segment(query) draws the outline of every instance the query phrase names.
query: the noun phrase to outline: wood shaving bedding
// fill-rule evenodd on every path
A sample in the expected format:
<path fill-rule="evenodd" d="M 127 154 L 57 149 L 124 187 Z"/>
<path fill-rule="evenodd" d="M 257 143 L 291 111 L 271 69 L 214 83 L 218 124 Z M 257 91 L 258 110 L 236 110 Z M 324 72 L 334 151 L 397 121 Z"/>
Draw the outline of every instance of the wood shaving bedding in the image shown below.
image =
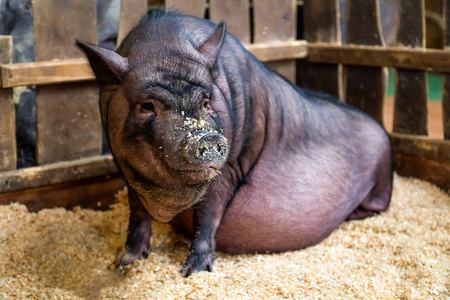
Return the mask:
<path fill-rule="evenodd" d="M 320 244 L 303 250 L 274 254 L 239 255 L 235 256 L 217 252 L 212 273 L 203 272 L 184 278 L 179 275 L 179 271 L 189 251 L 189 240 L 175 234 L 168 225 L 154 223 L 151 244 L 152 251 L 147 259 L 138 261 L 121 272 L 114 270 L 111 265 L 125 243 L 128 214 L 126 190 L 118 194 L 118 202 L 105 212 L 77 208 L 71 211 L 59 208 L 46 209 L 36 213 L 29 213 L 23 205 L 13 204 L 0 207 L 0 299 L 450 299 L 450 196 L 429 183 L 414 179 L 408 179 L 396 176 L 392 201 L 389 211 L 378 216 L 359 221 L 345 222 Z"/>

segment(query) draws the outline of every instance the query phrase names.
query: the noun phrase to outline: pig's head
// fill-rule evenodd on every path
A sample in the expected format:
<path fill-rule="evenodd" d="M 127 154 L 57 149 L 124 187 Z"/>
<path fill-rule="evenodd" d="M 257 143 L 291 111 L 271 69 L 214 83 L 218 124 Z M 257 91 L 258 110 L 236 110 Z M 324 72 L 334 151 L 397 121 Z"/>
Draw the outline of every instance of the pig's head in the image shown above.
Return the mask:
<path fill-rule="evenodd" d="M 77 40 L 78 46 L 84 51 L 100 86 L 100 110 L 103 124 L 114 155 L 129 185 L 136 193 L 150 214 L 159 221 L 166 222 L 173 218 L 176 214 L 190 207 L 201 199 L 226 162 L 228 154 L 228 143 L 223 134 L 220 119 L 213 104 L 217 100 L 213 88 L 213 68 L 220 50 L 226 31 L 223 23 L 197 47 L 187 43 L 180 47 L 180 42 L 171 37 L 158 43 L 156 38 L 147 42 L 131 37 L 123 43 L 133 45 L 127 49 L 116 52 Z"/>

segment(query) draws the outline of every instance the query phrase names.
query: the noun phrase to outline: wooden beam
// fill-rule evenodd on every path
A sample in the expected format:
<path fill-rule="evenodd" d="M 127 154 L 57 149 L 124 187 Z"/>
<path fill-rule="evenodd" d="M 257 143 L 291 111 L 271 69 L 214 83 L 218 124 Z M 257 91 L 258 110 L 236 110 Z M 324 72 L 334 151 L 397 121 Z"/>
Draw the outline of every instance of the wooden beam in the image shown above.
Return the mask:
<path fill-rule="evenodd" d="M 188 14 L 199 17 L 200 18 L 204 18 L 205 14 L 206 5 L 206 1 L 204 0 L 192 0 L 188 1 L 184 0 L 165 0 L 165 5 L 166 9 L 171 10 L 176 10 L 186 14 Z"/>
<path fill-rule="evenodd" d="M 427 120 L 427 81 L 426 72 L 419 70 L 409 70 L 397 68 L 397 74 L 395 84 L 395 98 L 394 111 L 393 132 L 399 133 L 423 135 L 428 135 Z M 399 24 L 396 37 L 398 46 L 420 49 L 425 49 L 425 5 L 424 0 L 399 0 Z"/>
<path fill-rule="evenodd" d="M 130 31 L 135 26 L 148 10 L 148 0 L 128 0 L 126 1 L 121 1 L 121 7 L 119 23 L 117 39 L 117 45 L 119 45 Z"/>
<path fill-rule="evenodd" d="M 101 154 L 102 136 L 100 117 L 98 106 L 98 87 L 91 83 L 73 83 L 62 86 L 37 86 L 36 91 L 36 162 L 41 165 L 61 161 L 67 161 Z M 81 50 L 74 46 L 74 39 L 78 38 L 87 42 L 96 43 L 97 26 L 95 1 L 91 0 L 63 1 L 55 0 L 33 0 L 32 5 L 35 61 L 46 61 L 54 59 L 80 58 L 84 56 Z"/>
<path fill-rule="evenodd" d="M 2 75 L 1 88 L 6 88 L 29 85 L 48 85 L 74 82 L 91 81 L 96 80 L 86 59 L 82 58 L 70 59 L 46 61 L 29 63 L 21 63 L 0 65 L 0 70 Z M 280 42 L 264 44 L 253 44 L 245 47 L 260 60 L 264 62 L 275 61 L 279 60 L 304 58 L 307 54 L 307 43 L 301 39 L 296 41 Z"/>
<path fill-rule="evenodd" d="M 341 34 L 339 19 L 340 14 L 339 7 L 339 0 L 306 0 L 303 8 L 304 36 L 308 42 L 321 43 L 340 44 Z M 315 63 L 297 60 L 297 84 L 306 89 L 317 91 L 332 95 L 337 98 L 342 98 L 341 75 L 339 64 Z"/>
<path fill-rule="evenodd" d="M 426 136 L 422 136 L 406 134 L 390 133 L 393 151 L 395 153 L 419 157 L 450 163 L 450 141 L 430 138 Z"/>
<path fill-rule="evenodd" d="M 421 49 L 398 47 L 364 46 L 360 45 L 346 45 L 342 46 L 316 43 L 308 43 L 308 55 L 305 60 L 312 62 L 333 63 L 341 63 L 345 65 L 367 66 L 380 67 L 387 67 L 409 69 L 439 72 L 450 72 L 450 50 Z"/>
<path fill-rule="evenodd" d="M 295 59 L 304 58 L 307 56 L 308 49 L 307 42 L 303 40 L 292 41 L 271 43 L 266 43 L 254 44 L 246 46 L 246 49 L 258 58 L 261 62 L 270 62 L 275 61 Z"/>
<path fill-rule="evenodd" d="M 345 102 L 350 105 L 365 112 L 373 117 L 378 122 L 383 125 L 383 105 L 385 90 L 385 76 L 382 68 L 378 67 L 344 66 L 343 75 L 344 73 Z M 345 44 L 371 45 L 383 47 L 384 45 L 381 33 L 381 24 L 379 10 L 379 0 L 347 0 Z"/>
<path fill-rule="evenodd" d="M 13 101 L 13 96 L 12 89 L 8 89 L 0 90 L 0 171 L 8 171 L 16 169 L 17 160 L 16 147 L 15 109 Z M 12 48 L 13 41 L 12 36 L 0 36 L 0 63 L 12 63 Z"/>
<path fill-rule="evenodd" d="M 296 0 L 281 0 L 275 1 L 257 0 L 253 0 L 253 39 L 255 43 L 269 43 L 277 41 L 293 41 L 296 39 L 297 21 L 297 17 Z M 267 65 L 293 82 L 296 82 L 296 64 L 294 60 L 288 61 L 278 61 Z"/>
<path fill-rule="evenodd" d="M 405 176 L 409 176 L 417 178 L 431 182 L 435 184 L 449 193 L 450 193 L 450 162 L 445 162 L 437 161 L 430 159 L 422 157 L 407 155 L 399 153 L 394 153 L 394 161 L 395 171 L 400 175 Z"/>
<path fill-rule="evenodd" d="M 24 204 L 30 212 L 35 212 L 46 208 L 63 207 L 70 210 L 76 206 L 98 210 L 103 210 L 108 208 L 114 201 L 114 197 L 125 185 L 124 180 L 118 175 L 110 175 L 56 184 L 42 187 L 32 188 L 27 190 L 4 193 L 0 194 L 0 205 L 6 205 L 12 203 L 16 203 Z"/>
<path fill-rule="evenodd" d="M 62 162 L 5 172 L 0 172 L 0 193 L 10 192 L 45 186 L 64 182 L 84 179 L 98 176 L 113 175 L 119 173 L 114 161 L 112 155 L 99 156 L 86 158 L 72 161 Z"/>
<path fill-rule="evenodd" d="M 9 64 L 1 65 L 2 88 L 32 85 L 46 85 L 73 82 L 92 81 L 96 79 L 86 59 L 82 58 L 77 58 L 75 59 L 71 59 L 24 63 Z"/>

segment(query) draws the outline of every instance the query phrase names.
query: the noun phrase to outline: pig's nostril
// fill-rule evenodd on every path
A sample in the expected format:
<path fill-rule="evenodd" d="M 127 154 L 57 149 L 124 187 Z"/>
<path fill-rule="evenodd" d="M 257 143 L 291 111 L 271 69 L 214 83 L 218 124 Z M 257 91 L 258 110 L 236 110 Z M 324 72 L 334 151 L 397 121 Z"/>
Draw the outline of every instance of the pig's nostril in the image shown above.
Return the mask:
<path fill-rule="evenodd" d="M 222 149 L 221 145 L 217 145 L 216 149 L 219 154 L 222 155 L 223 155 L 223 147 Z"/>
<path fill-rule="evenodd" d="M 198 159 L 202 159 L 206 150 L 205 148 L 199 148 L 196 154 L 196 156 Z"/>

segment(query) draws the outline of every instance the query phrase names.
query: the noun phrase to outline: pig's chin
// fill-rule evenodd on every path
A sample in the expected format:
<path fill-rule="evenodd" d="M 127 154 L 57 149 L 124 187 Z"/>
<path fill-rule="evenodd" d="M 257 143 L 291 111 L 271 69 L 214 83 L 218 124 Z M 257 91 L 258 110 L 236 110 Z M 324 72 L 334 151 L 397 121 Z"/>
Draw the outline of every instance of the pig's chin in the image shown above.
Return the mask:
<path fill-rule="evenodd" d="M 200 182 L 205 182 L 213 180 L 216 177 L 220 174 L 220 170 L 217 168 L 209 167 L 204 169 L 196 170 L 185 170 L 181 171 L 183 174 L 187 184 L 196 184 Z"/>
<path fill-rule="evenodd" d="M 162 223 L 166 223 L 170 221 L 178 214 L 188 209 L 200 200 L 200 199 L 193 199 L 189 202 L 180 205 L 176 207 L 170 207 L 164 204 L 156 202 L 143 202 L 144 205 L 149 214 L 157 221 Z"/>

